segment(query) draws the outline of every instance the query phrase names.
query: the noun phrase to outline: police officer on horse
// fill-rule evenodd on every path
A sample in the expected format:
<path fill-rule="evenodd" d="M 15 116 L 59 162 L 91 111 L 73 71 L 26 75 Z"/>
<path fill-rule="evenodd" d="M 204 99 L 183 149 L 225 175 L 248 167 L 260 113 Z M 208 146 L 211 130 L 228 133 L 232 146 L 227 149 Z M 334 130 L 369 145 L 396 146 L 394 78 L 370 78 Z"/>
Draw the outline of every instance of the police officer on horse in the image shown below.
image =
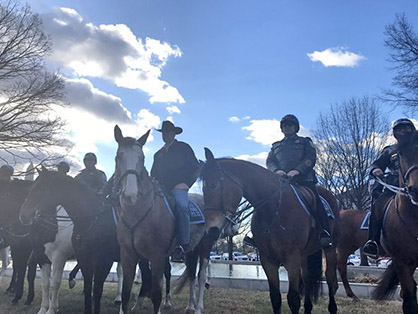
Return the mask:
<path fill-rule="evenodd" d="M 85 184 L 89 187 L 96 192 L 98 192 L 105 186 L 107 181 L 106 174 L 102 171 L 96 168 L 97 158 L 95 154 L 91 152 L 85 154 L 83 161 L 86 169 L 81 170 L 79 174 L 74 178 L 77 180 Z"/>
<path fill-rule="evenodd" d="M 383 179 L 385 170 L 389 169 L 390 173 L 386 177 L 384 181 L 390 185 L 399 186 L 399 169 L 400 167 L 398 155 L 398 145 L 408 141 L 415 130 L 415 126 L 411 120 L 404 118 L 402 118 L 395 121 L 392 126 L 393 134 L 397 141 L 397 143 L 393 145 L 385 147 L 379 156 L 370 166 L 370 177 L 377 177 Z M 383 187 L 380 183 L 373 179 L 370 181 L 370 190 L 372 201 L 369 228 L 369 237 L 363 249 L 363 253 L 366 255 L 376 259 L 379 255 L 379 243 L 383 221 L 382 215 L 378 215 L 377 209 L 384 205 L 394 194 L 393 192 L 387 189 L 383 189 Z"/>
<path fill-rule="evenodd" d="M 331 247 L 332 243 L 327 214 L 318 193 L 316 186 L 317 181 L 314 168 L 316 161 L 316 150 L 312 140 L 308 137 L 301 137 L 297 135 L 300 128 L 299 122 L 296 116 L 289 114 L 283 117 L 280 122 L 281 129 L 285 136 L 283 140 L 273 143 L 271 150 L 266 161 L 267 168 L 278 175 L 284 178 L 291 178 L 293 182 L 308 188 L 314 193 L 316 200 L 316 211 L 314 215 L 321 227 L 321 231 L 319 237 L 321 248 Z"/>

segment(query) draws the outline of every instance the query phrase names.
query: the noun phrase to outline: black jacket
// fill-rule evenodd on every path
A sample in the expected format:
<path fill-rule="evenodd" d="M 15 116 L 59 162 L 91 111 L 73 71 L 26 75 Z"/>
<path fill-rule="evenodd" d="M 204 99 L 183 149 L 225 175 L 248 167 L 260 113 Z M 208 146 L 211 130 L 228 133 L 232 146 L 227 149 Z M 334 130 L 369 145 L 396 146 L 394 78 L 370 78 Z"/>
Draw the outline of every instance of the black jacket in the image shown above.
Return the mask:
<path fill-rule="evenodd" d="M 374 169 L 381 169 L 384 173 L 387 168 L 391 173 L 386 180 L 386 182 L 391 184 L 398 185 L 398 172 L 400 167 L 398 155 L 398 148 L 396 144 L 395 145 L 387 146 L 384 148 L 376 160 L 371 164 L 369 172 L 371 176 Z"/>
<path fill-rule="evenodd" d="M 308 137 L 301 137 L 295 134 L 280 141 L 273 143 L 271 150 L 266 161 L 267 168 L 273 172 L 278 170 L 282 170 L 287 173 L 292 170 L 297 170 L 301 173 L 294 179 L 299 182 L 309 181 L 317 182 L 316 176 L 313 168 L 316 162 L 316 150 L 312 140 Z"/>
<path fill-rule="evenodd" d="M 196 180 L 198 173 L 199 163 L 191 147 L 186 143 L 175 140 L 169 147 L 167 151 L 165 146 L 155 153 L 153 165 L 151 171 L 151 176 L 155 178 L 164 188 L 170 190 L 180 183 L 186 183 L 190 188 Z"/>
<path fill-rule="evenodd" d="M 85 184 L 89 187 L 96 192 L 99 192 L 105 185 L 107 181 L 106 174 L 102 171 L 95 168 L 91 169 L 90 169 L 84 168 L 86 169 L 81 170 L 79 174 L 78 173 L 75 179 Z"/>

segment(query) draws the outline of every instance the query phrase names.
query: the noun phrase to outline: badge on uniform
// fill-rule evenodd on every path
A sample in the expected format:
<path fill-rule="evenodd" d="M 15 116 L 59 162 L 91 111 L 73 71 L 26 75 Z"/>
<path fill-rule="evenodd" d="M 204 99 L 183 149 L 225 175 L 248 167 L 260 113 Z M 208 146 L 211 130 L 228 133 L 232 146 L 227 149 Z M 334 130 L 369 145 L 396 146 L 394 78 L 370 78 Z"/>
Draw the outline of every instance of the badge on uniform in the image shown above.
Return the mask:
<path fill-rule="evenodd" d="M 312 165 L 312 161 L 308 159 L 305 161 L 306 166 L 311 167 Z"/>

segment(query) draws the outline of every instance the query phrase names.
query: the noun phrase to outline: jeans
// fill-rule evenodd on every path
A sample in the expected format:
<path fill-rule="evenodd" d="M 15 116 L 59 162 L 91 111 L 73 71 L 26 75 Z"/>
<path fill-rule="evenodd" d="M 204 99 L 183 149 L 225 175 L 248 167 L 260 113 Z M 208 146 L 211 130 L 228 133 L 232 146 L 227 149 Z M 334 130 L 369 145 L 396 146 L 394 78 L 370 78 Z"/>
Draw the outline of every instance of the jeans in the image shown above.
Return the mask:
<path fill-rule="evenodd" d="M 181 246 L 190 244 L 190 213 L 188 207 L 189 200 L 188 195 L 188 190 L 173 189 L 172 194 L 176 201 L 176 208 L 174 212 L 175 213 L 177 234 L 178 240 Z"/>

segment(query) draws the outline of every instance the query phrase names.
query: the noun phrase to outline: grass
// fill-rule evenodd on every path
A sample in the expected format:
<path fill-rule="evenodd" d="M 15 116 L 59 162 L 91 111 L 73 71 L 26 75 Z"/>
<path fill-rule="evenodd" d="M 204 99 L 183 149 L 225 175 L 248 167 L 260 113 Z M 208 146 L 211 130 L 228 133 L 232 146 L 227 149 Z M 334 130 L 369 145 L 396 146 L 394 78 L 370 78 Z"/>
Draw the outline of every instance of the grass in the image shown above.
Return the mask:
<path fill-rule="evenodd" d="M 261 314 L 272 313 L 268 292 L 251 291 L 243 290 L 217 288 L 211 287 L 205 294 L 205 313 L 230 314 Z M 376 313 L 387 314 L 400 313 L 402 310 L 400 301 L 391 301 L 379 303 L 369 300 L 363 300 L 359 303 L 353 303 L 349 298 L 337 298 L 337 304 L 339 309 L 339 313 L 356 314 L 372 314 Z M 12 313 L 21 314 L 35 314 L 38 312 L 41 300 L 41 291 L 40 282 L 37 278 L 35 291 L 36 295 L 33 305 L 29 306 L 23 305 L 26 297 L 26 290 L 23 298 L 17 306 L 12 306 L 10 302 L 12 298 L 4 293 L 9 282 L 9 278 L 5 278 L 0 285 L 0 314 L 8 314 Z M 82 281 L 78 281 L 76 286 L 73 290 L 69 290 L 67 282 L 63 281 L 60 293 L 60 313 L 71 314 L 76 314 L 83 313 Z M 102 314 L 116 314 L 120 312 L 113 302 L 116 289 L 116 283 L 106 283 L 105 288 L 104 295 L 102 299 Z M 185 308 L 188 302 L 187 288 L 183 293 L 172 297 L 173 308 L 170 310 L 162 309 L 162 314 L 172 314 L 185 313 Z M 327 313 L 327 302 L 328 298 L 324 296 L 314 308 L 313 314 Z M 139 314 L 152 313 L 152 303 L 148 299 L 145 303 L 146 309 L 135 312 Z M 283 297 L 283 314 L 290 313 L 284 294 Z M 133 292 L 136 297 L 139 287 L 135 286 Z"/>

